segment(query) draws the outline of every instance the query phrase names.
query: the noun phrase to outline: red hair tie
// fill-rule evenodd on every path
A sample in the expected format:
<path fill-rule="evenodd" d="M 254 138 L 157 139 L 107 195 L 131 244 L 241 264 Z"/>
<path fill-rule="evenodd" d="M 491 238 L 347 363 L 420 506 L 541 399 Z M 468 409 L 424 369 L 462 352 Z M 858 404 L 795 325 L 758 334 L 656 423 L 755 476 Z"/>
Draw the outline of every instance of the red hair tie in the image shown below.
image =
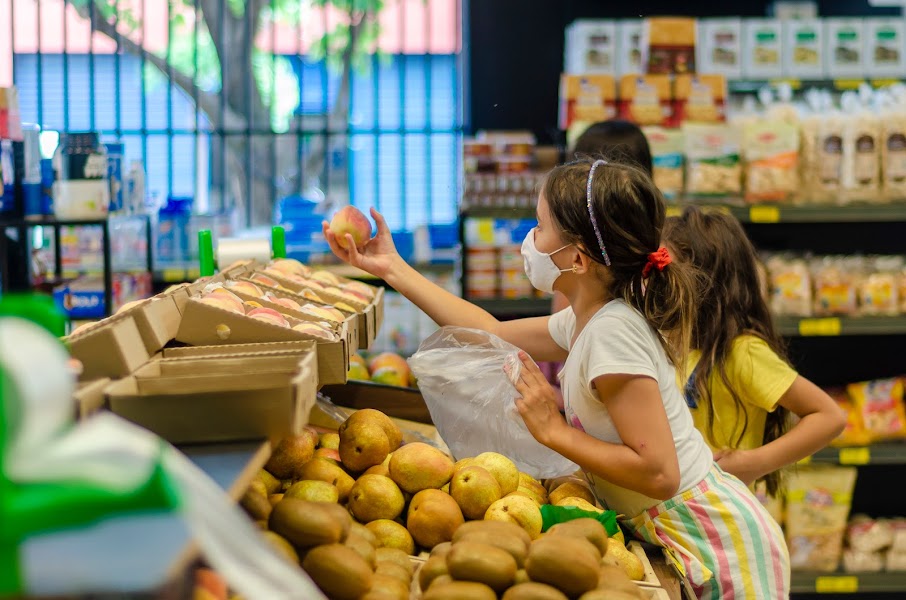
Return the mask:
<path fill-rule="evenodd" d="M 660 247 L 657 251 L 648 255 L 648 261 L 644 267 L 642 273 L 643 279 L 647 279 L 651 271 L 652 267 L 656 267 L 658 271 L 663 271 L 665 267 L 671 263 L 672 259 L 666 247 Z"/>

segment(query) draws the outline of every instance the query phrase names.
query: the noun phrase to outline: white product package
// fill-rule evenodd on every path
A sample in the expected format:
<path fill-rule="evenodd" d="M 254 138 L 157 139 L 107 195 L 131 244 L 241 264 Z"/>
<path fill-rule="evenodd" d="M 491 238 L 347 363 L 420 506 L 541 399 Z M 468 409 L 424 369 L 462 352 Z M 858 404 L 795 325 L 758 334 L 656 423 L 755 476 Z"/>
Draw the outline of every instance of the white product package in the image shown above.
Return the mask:
<path fill-rule="evenodd" d="M 500 453 L 511 459 L 521 471 L 540 479 L 574 473 L 580 467 L 536 441 L 517 412 L 514 401 L 518 393 L 504 370 L 504 364 L 519 365 L 518 348 L 489 333 L 479 330 L 447 326 L 423 341 L 418 351 L 408 362 L 418 382 L 436 428 L 456 459 L 491 451 Z"/>

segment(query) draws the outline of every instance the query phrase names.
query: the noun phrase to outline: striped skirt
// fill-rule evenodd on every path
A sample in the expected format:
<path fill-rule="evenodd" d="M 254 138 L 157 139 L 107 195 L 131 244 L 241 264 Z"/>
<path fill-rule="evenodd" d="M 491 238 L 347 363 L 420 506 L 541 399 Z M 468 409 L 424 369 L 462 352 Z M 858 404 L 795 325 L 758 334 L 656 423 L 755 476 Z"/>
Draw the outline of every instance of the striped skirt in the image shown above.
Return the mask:
<path fill-rule="evenodd" d="M 637 538 L 668 549 L 682 566 L 687 578 L 698 598 L 718 600 L 749 599 L 785 599 L 789 597 L 790 579 L 790 559 L 781 528 L 746 486 L 735 477 L 726 473 L 715 463 L 706 478 L 694 487 L 624 522 Z"/>

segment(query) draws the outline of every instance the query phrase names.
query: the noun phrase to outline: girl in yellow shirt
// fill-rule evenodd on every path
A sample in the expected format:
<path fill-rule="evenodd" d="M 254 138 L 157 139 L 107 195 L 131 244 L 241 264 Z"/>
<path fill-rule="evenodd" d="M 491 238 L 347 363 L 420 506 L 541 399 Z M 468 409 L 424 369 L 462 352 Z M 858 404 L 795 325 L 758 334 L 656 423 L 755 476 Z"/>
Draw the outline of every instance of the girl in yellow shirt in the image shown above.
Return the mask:
<path fill-rule="evenodd" d="M 717 212 L 704 212 L 696 207 L 687 207 L 682 216 L 668 219 L 664 229 L 665 244 L 676 259 L 690 262 L 703 273 L 699 312 L 692 333 L 692 349 L 684 373 L 678 367 L 677 372 L 696 426 L 712 449 L 719 466 L 749 485 L 764 479 L 769 495 L 776 495 L 780 485 L 780 469 L 804 458 L 824 447 L 844 429 L 845 415 L 826 393 L 792 369 L 786 359 L 782 341 L 775 329 L 759 279 L 756 251 L 738 221 L 731 216 Z M 789 428 L 789 413 L 799 416 L 799 423 Z"/>

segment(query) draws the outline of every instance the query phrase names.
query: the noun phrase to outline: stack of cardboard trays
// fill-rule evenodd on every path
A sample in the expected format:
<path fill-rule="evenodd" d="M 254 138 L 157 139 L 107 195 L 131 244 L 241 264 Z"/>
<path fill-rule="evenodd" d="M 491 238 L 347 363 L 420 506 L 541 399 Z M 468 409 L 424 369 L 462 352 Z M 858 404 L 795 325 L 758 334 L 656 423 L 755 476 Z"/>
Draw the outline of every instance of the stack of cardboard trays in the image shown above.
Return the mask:
<path fill-rule="evenodd" d="M 74 410 L 80 419 L 106 408 L 176 444 L 277 439 L 300 432 L 307 422 L 321 385 L 345 383 L 351 354 L 368 344 L 380 326 L 383 310 L 383 292 L 376 288 L 373 302 L 356 306 L 343 323 L 334 323 L 335 341 L 329 341 L 196 301 L 207 285 L 247 277 L 263 266 L 251 261 L 233 266 L 212 277 L 173 287 L 161 294 L 125 308 L 113 316 L 80 329 L 64 339 L 72 355 L 82 366 Z M 276 303 L 266 303 L 293 324 L 314 318 Z"/>

